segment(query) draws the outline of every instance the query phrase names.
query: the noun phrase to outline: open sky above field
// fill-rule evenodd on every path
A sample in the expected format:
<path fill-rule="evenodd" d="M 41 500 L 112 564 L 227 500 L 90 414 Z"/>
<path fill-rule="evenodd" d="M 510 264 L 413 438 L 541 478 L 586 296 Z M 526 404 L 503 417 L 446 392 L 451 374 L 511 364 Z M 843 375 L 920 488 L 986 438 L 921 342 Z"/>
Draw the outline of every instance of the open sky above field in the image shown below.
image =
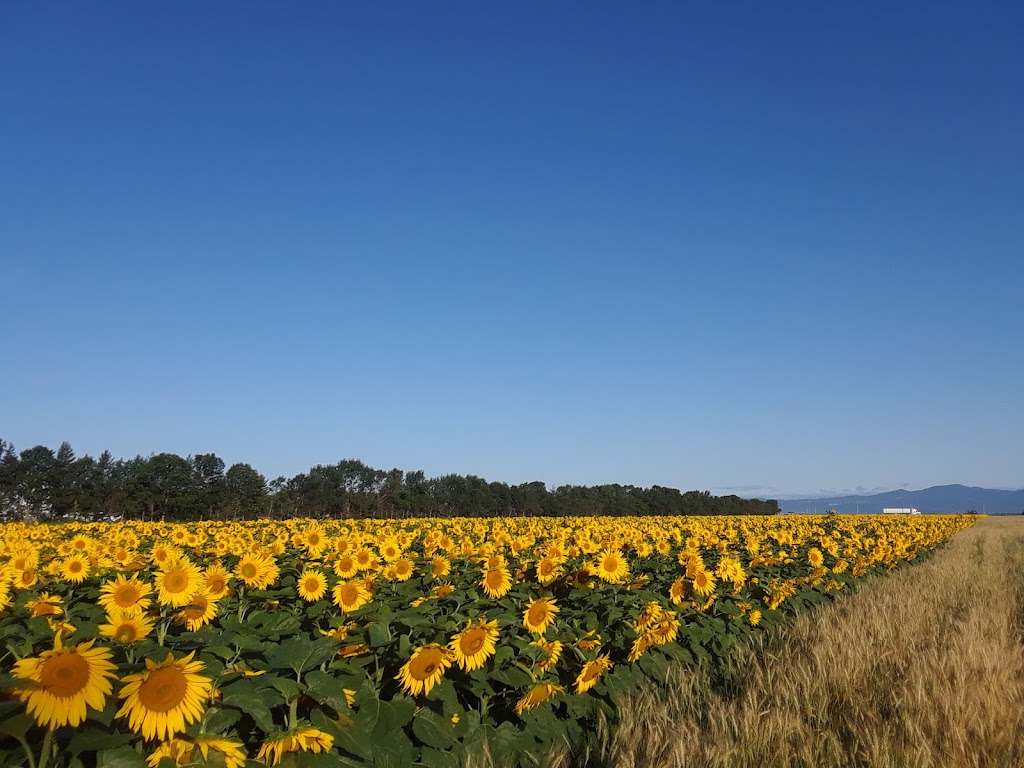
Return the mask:
<path fill-rule="evenodd" d="M 1021 488 L 1024 463 L 1024 3 L 789 4 L 313 3 L 205 3 L 2 4 L 0 15 L 0 298 L 5 325 L 0 382 L 0 436 L 23 448 L 69 440 L 79 453 L 213 452 L 276 477 L 352 456 L 375 466 L 477 475 L 512 482 L 656 484 L 767 496 L 952 483 Z"/>

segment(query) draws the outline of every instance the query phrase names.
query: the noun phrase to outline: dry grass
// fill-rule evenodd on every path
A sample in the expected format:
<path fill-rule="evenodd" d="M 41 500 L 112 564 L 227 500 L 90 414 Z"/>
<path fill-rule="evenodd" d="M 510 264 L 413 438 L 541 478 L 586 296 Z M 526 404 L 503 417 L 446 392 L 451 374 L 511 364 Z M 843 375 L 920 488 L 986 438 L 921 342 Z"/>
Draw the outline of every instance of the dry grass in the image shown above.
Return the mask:
<path fill-rule="evenodd" d="M 731 662 L 731 683 L 726 693 L 712 691 L 706 677 L 687 673 L 664 689 L 641 692 L 620 709 L 617 724 L 602 724 L 597 735 L 596 758 L 580 754 L 562 759 L 563 764 L 614 766 L 624 768 L 690 766 L 745 768 L 852 766 L 919 768 L 966 766 L 1024 767 L 1024 518 L 988 518 L 957 536 L 930 561 L 865 583 L 856 592 L 799 619 L 768 646 L 747 651 Z"/>

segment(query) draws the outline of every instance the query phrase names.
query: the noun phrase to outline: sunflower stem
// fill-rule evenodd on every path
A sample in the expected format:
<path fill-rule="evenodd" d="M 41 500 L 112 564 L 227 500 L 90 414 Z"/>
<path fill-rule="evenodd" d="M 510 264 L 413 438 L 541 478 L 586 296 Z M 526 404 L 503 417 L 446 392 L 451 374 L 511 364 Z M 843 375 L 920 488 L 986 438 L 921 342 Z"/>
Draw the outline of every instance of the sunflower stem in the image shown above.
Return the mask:
<path fill-rule="evenodd" d="M 53 732 L 52 728 L 48 728 L 44 737 L 41 750 L 40 757 L 38 764 L 38 768 L 45 768 L 48 762 L 52 748 L 52 744 Z"/>
<path fill-rule="evenodd" d="M 29 768 L 36 768 L 36 764 L 34 755 L 27 742 L 22 738 L 18 738 L 17 740 L 21 745 L 27 757 Z"/>
<path fill-rule="evenodd" d="M 298 721 L 297 712 L 298 698 L 296 695 L 289 703 L 289 730 L 297 729 Z"/>

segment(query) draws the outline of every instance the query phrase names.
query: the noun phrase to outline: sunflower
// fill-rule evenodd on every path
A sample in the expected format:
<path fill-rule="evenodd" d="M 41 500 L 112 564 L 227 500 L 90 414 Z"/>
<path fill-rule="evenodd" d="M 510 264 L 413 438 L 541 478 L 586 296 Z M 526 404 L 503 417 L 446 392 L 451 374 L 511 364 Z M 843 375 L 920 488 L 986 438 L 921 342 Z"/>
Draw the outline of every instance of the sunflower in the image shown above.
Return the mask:
<path fill-rule="evenodd" d="M 334 566 L 334 571 L 339 577 L 347 579 L 355 575 L 359 570 L 359 565 L 353 555 L 344 555 L 336 560 Z"/>
<path fill-rule="evenodd" d="M 314 602 L 323 597 L 327 589 L 327 580 L 324 574 L 318 570 L 313 569 L 305 571 L 300 575 L 297 586 L 297 593 L 304 600 L 308 602 Z"/>
<path fill-rule="evenodd" d="M 211 762 L 209 755 L 211 750 L 220 753 L 226 768 L 243 768 L 246 761 L 246 754 L 244 746 L 241 742 L 236 741 L 219 736 L 213 736 L 199 735 L 194 740 L 195 748 L 198 749 L 204 761 Z"/>
<path fill-rule="evenodd" d="M 261 590 L 265 589 L 271 584 L 276 581 L 279 575 L 279 569 L 273 557 L 269 555 L 254 554 L 242 556 L 233 574 L 251 588 Z"/>
<path fill-rule="evenodd" d="M 15 689 L 19 698 L 27 703 L 27 709 L 39 725 L 52 729 L 68 725 L 76 727 L 86 719 L 88 708 L 103 711 L 106 698 L 112 691 L 111 679 L 115 677 L 116 666 L 111 662 L 111 652 L 105 648 L 93 648 L 94 640 L 81 643 L 73 648 L 64 648 L 59 631 L 55 636 L 53 650 L 44 651 L 37 657 L 30 657 L 15 662 L 12 672 L 14 677 L 31 681 L 36 684 L 33 688 Z"/>
<path fill-rule="evenodd" d="M 618 583 L 625 579 L 628 573 L 626 560 L 618 550 L 612 549 L 602 551 L 592 563 L 592 567 L 597 576 L 608 583 Z"/>
<path fill-rule="evenodd" d="M 362 655 L 370 651 L 369 645 L 362 643 L 355 643 L 343 646 L 339 652 L 338 655 L 343 658 L 349 658 Z"/>
<path fill-rule="evenodd" d="M 157 768 L 163 758 L 170 758 L 178 766 L 195 765 L 195 753 L 198 749 L 204 763 L 219 765 L 223 762 L 224 768 L 243 768 L 246 761 L 244 745 L 239 742 L 218 736 L 199 735 L 193 739 L 186 738 L 173 738 L 160 744 L 146 759 L 150 768 Z M 219 754 L 220 759 L 210 760 L 210 751 Z"/>
<path fill-rule="evenodd" d="M 511 575 L 506 567 L 502 567 L 485 570 L 481 583 L 484 592 L 492 599 L 499 599 L 506 594 L 512 588 Z"/>
<path fill-rule="evenodd" d="M 564 691 L 563 687 L 550 683 L 543 682 L 534 684 L 530 689 L 519 701 L 515 707 L 516 715 L 521 715 L 525 712 L 538 706 L 560 692 Z"/>
<path fill-rule="evenodd" d="M 381 558 L 386 562 L 393 562 L 401 558 L 403 554 L 401 546 L 396 539 L 391 538 L 382 542 L 379 548 Z"/>
<path fill-rule="evenodd" d="M 497 554 L 491 554 L 483 559 L 483 565 L 485 569 L 493 569 L 507 567 L 508 562 L 504 555 L 495 553 Z"/>
<path fill-rule="evenodd" d="M 649 634 L 645 633 L 640 635 L 634 640 L 627 658 L 628 663 L 635 663 L 654 643 Z"/>
<path fill-rule="evenodd" d="M 157 768 L 165 758 L 172 760 L 175 766 L 186 766 L 192 762 L 191 757 L 195 745 L 189 740 L 182 738 L 173 738 L 158 745 L 146 759 L 147 764 L 152 768 Z"/>
<path fill-rule="evenodd" d="M 660 616 L 657 622 L 647 630 L 647 634 L 655 644 L 660 645 L 666 644 L 675 640 L 677 635 L 680 624 L 675 612 L 668 611 L 664 611 Z"/>
<path fill-rule="evenodd" d="M 217 599 L 213 598 L 201 589 L 190 599 L 190 605 L 175 615 L 175 620 L 179 623 L 185 625 L 188 630 L 194 632 L 212 621 L 217 616 Z"/>
<path fill-rule="evenodd" d="M 543 638 L 539 638 L 530 643 L 547 653 L 547 657 L 534 662 L 534 667 L 543 672 L 548 672 L 556 665 L 560 657 L 563 647 L 563 643 L 559 641 L 555 640 L 550 641 Z"/>
<path fill-rule="evenodd" d="M 74 583 L 81 583 L 88 576 L 90 565 L 90 561 L 83 555 L 75 554 L 70 556 L 62 562 L 60 567 L 61 579 Z"/>
<path fill-rule="evenodd" d="M 32 548 L 28 550 L 19 550 L 18 554 L 14 554 L 8 564 L 15 571 L 21 571 L 29 569 L 35 569 L 38 564 L 38 552 Z"/>
<path fill-rule="evenodd" d="M 255 759 L 265 761 L 270 760 L 269 765 L 277 765 L 285 754 L 289 753 L 306 752 L 320 753 L 329 751 L 333 745 L 334 737 L 320 730 L 309 727 L 301 727 L 269 738 L 261 747 Z"/>
<path fill-rule="evenodd" d="M 558 560 L 550 555 L 541 559 L 536 565 L 536 574 L 538 583 L 545 586 L 557 579 L 561 575 L 562 571 Z"/>
<path fill-rule="evenodd" d="M 405 692 L 411 695 L 427 694 L 433 686 L 440 682 L 446 671 L 451 665 L 455 655 L 447 648 L 438 644 L 430 644 L 416 649 L 410 658 L 402 668 L 395 679 L 400 681 Z"/>
<path fill-rule="evenodd" d="M 323 529 L 317 526 L 310 526 L 301 535 L 301 542 L 312 557 L 319 557 L 326 546 L 326 535 Z"/>
<path fill-rule="evenodd" d="M 527 630 L 535 634 L 542 635 L 560 610 L 554 598 L 543 597 L 532 601 L 523 613 L 523 623 Z"/>
<path fill-rule="evenodd" d="M 372 596 L 362 579 L 354 579 L 348 581 L 340 582 L 333 588 L 334 603 L 347 613 L 358 609 L 371 601 Z"/>
<path fill-rule="evenodd" d="M 394 579 L 400 582 L 408 581 L 414 573 L 415 569 L 413 561 L 409 557 L 404 557 L 397 560 L 393 565 Z"/>
<path fill-rule="evenodd" d="M 716 569 L 716 575 L 724 581 L 732 582 L 735 589 L 739 589 L 746 582 L 746 574 L 739 560 L 732 557 L 722 557 L 720 560 Z"/>
<path fill-rule="evenodd" d="M 118 717 L 127 716 L 130 728 L 148 740 L 158 738 L 167 740 L 201 718 L 205 708 L 205 700 L 209 697 L 212 686 L 211 679 L 198 673 L 206 666 L 201 662 L 193 660 L 194 652 L 176 660 L 170 651 L 163 662 L 157 663 L 147 658 L 145 671 L 122 678 L 123 687 L 118 696 L 126 701 L 117 713 Z"/>
<path fill-rule="evenodd" d="M 179 548 L 171 544 L 165 543 L 159 543 L 152 548 L 151 554 L 151 558 L 154 563 L 162 567 L 174 560 L 178 559 L 184 555 L 183 551 Z"/>
<path fill-rule="evenodd" d="M 25 607 L 31 611 L 33 618 L 43 616 L 58 616 L 63 614 L 62 602 L 62 598 L 55 595 L 51 595 L 47 592 L 41 592 L 36 600 L 28 601 Z"/>
<path fill-rule="evenodd" d="M 101 636 L 110 638 L 121 644 L 131 644 L 147 637 L 155 625 L 145 615 L 125 613 L 116 610 L 108 614 L 107 623 L 99 626 L 99 632 Z"/>
<path fill-rule="evenodd" d="M 123 575 L 118 575 L 115 580 L 104 583 L 101 589 L 101 593 L 97 602 L 108 612 L 117 611 L 126 615 L 133 615 L 141 613 L 147 609 L 151 602 L 149 596 L 152 592 L 150 585 L 133 577 L 127 578 Z"/>
<path fill-rule="evenodd" d="M 355 625 L 351 623 L 348 623 L 341 626 L 335 627 L 328 630 L 319 630 L 321 635 L 335 639 L 340 641 L 346 639 L 351 631 L 354 629 Z"/>
<path fill-rule="evenodd" d="M 695 572 L 693 576 L 693 589 L 696 594 L 706 597 L 714 594 L 716 587 L 716 582 L 714 576 L 703 568 Z"/>
<path fill-rule="evenodd" d="M 669 595 L 671 602 L 675 605 L 681 605 L 685 596 L 686 588 L 686 582 L 683 577 L 679 577 L 672 584 L 669 591 Z"/>
<path fill-rule="evenodd" d="M 466 629 L 454 636 L 448 647 L 452 652 L 457 663 L 464 671 L 472 671 L 481 667 L 496 651 L 496 643 L 499 637 L 498 624 L 496 619 L 488 622 L 486 618 L 482 618 L 475 624 L 471 621 L 467 623 Z"/>
<path fill-rule="evenodd" d="M 355 562 L 359 571 L 368 570 L 373 568 L 375 560 L 375 556 L 371 549 L 362 546 L 355 554 Z"/>
<path fill-rule="evenodd" d="M 430 563 L 430 575 L 435 579 L 443 578 L 451 572 L 451 563 L 449 559 L 441 556 L 435 556 Z"/>
<path fill-rule="evenodd" d="M 686 568 L 686 577 L 692 580 L 697 570 L 705 570 L 705 565 L 701 556 L 696 552 L 686 550 L 680 551 L 677 557 L 679 564 Z"/>
<path fill-rule="evenodd" d="M 204 572 L 204 588 L 207 594 L 213 598 L 220 598 L 227 594 L 231 578 L 230 572 L 224 568 L 221 562 L 217 561 L 207 566 Z"/>
<path fill-rule="evenodd" d="M 594 686 L 600 677 L 605 671 L 613 666 L 607 654 L 600 656 L 592 661 L 586 663 L 575 681 L 575 691 L 577 694 L 585 692 Z"/>
<path fill-rule="evenodd" d="M 808 563 L 815 568 L 820 568 L 823 563 L 823 555 L 820 549 L 813 547 L 808 550 Z"/>
<path fill-rule="evenodd" d="M 26 589 L 35 585 L 38 580 L 37 570 L 32 566 L 27 568 L 15 571 L 12 583 L 17 589 Z"/>
<path fill-rule="evenodd" d="M 201 573 L 198 567 L 186 558 L 182 558 L 166 561 L 155 577 L 154 584 L 157 591 L 157 598 L 160 604 L 178 608 L 189 605 L 192 598 L 200 588 L 201 580 Z"/>
<path fill-rule="evenodd" d="M 656 601 L 650 601 L 641 610 L 634 623 L 634 627 L 636 631 L 642 633 L 658 621 L 659 621 L 664 611 L 663 607 Z"/>

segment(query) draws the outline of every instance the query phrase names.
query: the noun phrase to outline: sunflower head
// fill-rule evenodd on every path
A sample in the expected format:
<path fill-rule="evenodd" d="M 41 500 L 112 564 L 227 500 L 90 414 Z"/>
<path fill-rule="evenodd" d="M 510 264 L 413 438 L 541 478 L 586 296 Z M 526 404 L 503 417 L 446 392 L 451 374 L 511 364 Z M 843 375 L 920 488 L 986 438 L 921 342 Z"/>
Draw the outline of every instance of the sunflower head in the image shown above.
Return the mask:
<path fill-rule="evenodd" d="M 613 666 L 607 654 L 605 654 L 585 664 L 575 681 L 575 691 L 577 694 L 586 692 L 595 685 L 600 677 L 605 671 Z"/>
<path fill-rule="evenodd" d="M 104 708 L 106 698 L 112 691 L 111 679 L 115 677 L 116 666 L 111 662 L 111 652 L 105 648 L 94 648 L 91 640 L 71 648 L 63 647 L 60 631 L 55 636 L 53 650 L 44 651 L 37 657 L 29 657 L 16 662 L 13 669 L 14 677 L 32 681 L 35 685 L 21 689 L 15 689 L 19 698 L 27 703 L 28 712 L 40 726 L 55 728 L 67 725 L 76 727 L 84 721 L 90 708 L 98 711 Z"/>
<path fill-rule="evenodd" d="M 277 765 L 286 753 L 309 752 L 317 753 L 329 751 L 333 745 L 334 737 L 320 730 L 309 727 L 301 727 L 271 737 L 262 745 L 257 755 L 257 760 L 269 761 L 269 765 Z"/>
<path fill-rule="evenodd" d="M 628 574 L 628 570 L 626 560 L 619 550 L 613 549 L 601 551 L 593 564 L 593 569 L 597 576 L 608 583 L 618 583 L 625 579 Z"/>
<path fill-rule="evenodd" d="M 446 671 L 451 665 L 454 658 L 453 652 L 444 646 L 436 644 L 430 644 L 416 649 L 395 678 L 401 682 L 403 690 L 408 694 L 412 695 L 427 694 L 433 686 L 440 682 Z"/>
<path fill-rule="evenodd" d="M 157 591 L 157 598 L 160 604 L 178 608 L 189 605 L 192 598 L 200 588 L 201 582 L 201 576 L 199 568 L 185 557 L 169 559 L 164 562 L 163 566 L 157 573 L 154 580 L 154 585 Z"/>
<path fill-rule="evenodd" d="M 211 679 L 199 673 L 206 667 L 202 662 L 193 661 L 194 652 L 176 660 L 171 652 L 163 662 L 157 663 L 147 658 L 145 671 L 122 678 L 123 687 L 118 697 L 125 700 L 116 716 L 128 718 L 130 728 L 148 740 L 157 738 L 166 740 L 185 730 L 188 725 L 199 720 L 205 710 L 205 705 L 212 688 Z"/>
<path fill-rule="evenodd" d="M 506 567 L 502 567 L 485 570 L 482 578 L 481 585 L 485 593 L 493 599 L 498 599 L 507 594 L 510 589 L 512 584 L 511 575 Z"/>
<path fill-rule="evenodd" d="M 353 579 L 346 581 L 340 582 L 333 588 L 334 603 L 346 613 L 357 610 L 372 600 L 372 596 L 363 579 Z"/>
<path fill-rule="evenodd" d="M 559 609 L 554 598 L 543 597 L 532 601 L 523 613 L 523 624 L 528 631 L 537 634 L 543 634 L 552 622 Z"/>
<path fill-rule="evenodd" d="M 145 611 L 151 603 L 149 596 L 152 591 L 150 585 L 133 577 L 129 578 L 122 574 L 111 581 L 106 582 L 101 588 L 101 592 L 98 603 L 108 611 L 117 611 L 123 614 L 133 615 Z"/>
<path fill-rule="evenodd" d="M 320 570 L 310 569 L 303 572 L 298 579 L 297 590 L 299 596 L 307 602 L 314 602 L 323 597 L 327 589 L 327 580 L 325 575 Z"/>
<path fill-rule="evenodd" d="M 551 698 L 558 693 L 564 690 L 562 687 L 551 683 L 542 682 L 534 684 L 520 700 L 516 705 L 515 710 L 518 715 L 522 715 L 524 712 L 534 708 Z"/>
<path fill-rule="evenodd" d="M 76 584 L 82 582 L 89 575 L 90 565 L 89 559 L 83 555 L 79 554 L 73 554 L 64 560 L 61 566 L 61 577 L 65 580 Z"/>
<path fill-rule="evenodd" d="M 451 651 L 455 660 L 463 670 L 470 671 L 480 668 L 496 651 L 496 643 L 499 637 L 497 620 L 488 621 L 485 617 L 476 622 L 469 621 L 465 630 L 455 635 L 448 647 Z"/>
<path fill-rule="evenodd" d="M 99 626 L 100 636 L 108 637 L 121 644 L 132 644 L 147 637 L 152 630 L 154 625 L 152 621 L 142 614 L 126 613 L 119 611 L 113 611 L 107 615 L 107 623 Z"/>
<path fill-rule="evenodd" d="M 534 667 L 543 672 L 547 672 L 554 668 L 560 658 L 563 647 L 563 643 L 556 640 L 547 640 L 543 638 L 539 638 L 530 643 L 545 652 L 546 656 L 534 662 Z"/>

